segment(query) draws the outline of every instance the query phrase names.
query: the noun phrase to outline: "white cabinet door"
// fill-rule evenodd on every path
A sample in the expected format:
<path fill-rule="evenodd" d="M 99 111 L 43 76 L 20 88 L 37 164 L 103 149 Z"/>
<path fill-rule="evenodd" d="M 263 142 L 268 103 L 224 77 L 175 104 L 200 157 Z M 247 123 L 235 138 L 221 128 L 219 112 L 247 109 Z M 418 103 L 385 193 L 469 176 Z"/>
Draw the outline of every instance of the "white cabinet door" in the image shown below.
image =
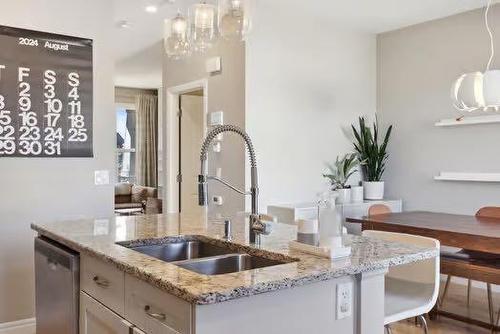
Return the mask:
<path fill-rule="evenodd" d="M 131 324 L 109 309 L 82 291 L 80 294 L 80 334 L 129 334 L 132 327 Z"/>

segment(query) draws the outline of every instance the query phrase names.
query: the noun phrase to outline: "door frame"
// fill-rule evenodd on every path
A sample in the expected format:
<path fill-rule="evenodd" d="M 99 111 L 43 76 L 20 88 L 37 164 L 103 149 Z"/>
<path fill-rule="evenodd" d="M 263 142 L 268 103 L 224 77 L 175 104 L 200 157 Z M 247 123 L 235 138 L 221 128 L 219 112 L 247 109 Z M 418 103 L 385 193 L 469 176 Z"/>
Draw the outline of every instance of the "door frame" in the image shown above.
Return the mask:
<path fill-rule="evenodd" d="M 177 113 L 179 109 L 179 96 L 181 95 L 199 90 L 203 90 L 203 136 L 205 137 L 207 133 L 208 115 L 208 79 L 201 79 L 180 85 L 166 88 L 166 129 L 164 138 L 166 151 L 166 161 L 165 176 L 166 184 L 164 196 L 163 212 L 172 213 L 179 213 L 179 198 L 180 194 L 177 180 L 177 176 L 179 163 L 179 121 Z"/>
<path fill-rule="evenodd" d="M 134 110 L 137 114 L 137 106 L 135 103 L 123 102 L 114 102 L 115 118 L 115 132 L 117 132 L 117 123 L 116 118 L 117 108 L 122 107 L 120 108 L 124 108 L 128 110 Z M 116 176 L 116 183 L 119 183 L 118 162 L 118 154 L 120 151 L 120 149 L 115 148 L 115 164 L 114 173 Z M 132 152 L 136 153 L 137 155 L 137 136 L 134 144 L 134 148 Z M 135 182 L 133 183 L 137 183 L 137 178 L 138 171 L 136 168 L 135 175 Z M 137 133 L 137 117 L 136 115 L 135 125 L 136 131 L 136 135 Z M 135 165 L 137 168 L 137 164 L 135 161 Z M 158 128 L 158 132 L 160 131 Z"/>

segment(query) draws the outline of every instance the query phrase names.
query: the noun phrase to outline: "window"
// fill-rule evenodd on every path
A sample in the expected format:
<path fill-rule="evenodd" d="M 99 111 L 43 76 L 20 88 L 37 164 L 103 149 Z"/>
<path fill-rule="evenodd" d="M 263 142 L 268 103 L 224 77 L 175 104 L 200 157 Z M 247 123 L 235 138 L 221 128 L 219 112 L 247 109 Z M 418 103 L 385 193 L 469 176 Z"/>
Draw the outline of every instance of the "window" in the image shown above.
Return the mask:
<path fill-rule="evenodd" d="M 134 106 L 126 106 L 120 105 L 116 107 L 116 114 L 117 124 L 116 128 L 117 152 L 118 182 L 135 183 L 136 181 L 136 168 L 135 164 L 136 152 L 136 112 Z"/>

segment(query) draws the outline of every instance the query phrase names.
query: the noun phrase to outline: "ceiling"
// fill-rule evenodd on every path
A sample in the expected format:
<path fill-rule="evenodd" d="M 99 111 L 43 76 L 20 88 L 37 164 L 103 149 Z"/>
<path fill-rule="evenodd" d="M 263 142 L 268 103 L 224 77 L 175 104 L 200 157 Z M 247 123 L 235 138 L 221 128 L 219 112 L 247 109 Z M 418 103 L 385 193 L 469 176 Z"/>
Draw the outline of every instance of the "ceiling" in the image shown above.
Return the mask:
<path fill-rule="evenodd" d="M 343 1 L 335 0 L 329 2 L 329 8 L 326 10 L 320 6 L 304 6 L 304 10 L 307 10 L 312 14 L 321 18 L 334 20 L 341 24 L 351 28 L 370 33 L 381 33 L 436 19 L 445 17 L 485 6 L 488 0 L 355 0 Z M 322 0 L 313 0 L 317 3 L 322 2 Z"/>
<path fill-rule="evenodd" d="M 157 88 L 161 86 L 161 74 L 163 51 L 162 43 L 163 25 L 163 20 L 173 16 L 179 8 L 185 13 L 187 7 L 197 0 L 113 0 L 115 9 L 114 18 L 115 24 L 113 40 L 116 58 L 115 83 L 118 86 L 142 88 Z M 320 19 L 334 20 L 340 25 L 369 33 L 380 33 L 478 8 L 485 5 L 486 0 L 331 0 L 256 0 L 260 1 L 272 1 L 276 6 L 278 11 L 282 11 L 292 7 L 298 7 L 305 17 L 311 16 Z M 153 1 L 159 8 L 157 13 L 147 13 L 144 8 Z M 129 26 L 125 28 L 121 28 L 119 23 L 125 19 Z"/>
<path fill-rule="evenodd" d="M 190 4 L 196 0 L 178 0 L 174 5 L 168 1 L 156 0 L 112 0 L 114 5 L 114 17 L 113 46 L 116 60 L 115 69 L 115 85 L 124 87 L 147 88 L 157 88 L 161 86 L 161 74 L 163 51 L 162 40 L 164 19 L 174 16 L 178 9 L 184 10 Z M 158 13 L 147 13 L 144 8 L 151 3 L 155 3 L 158 7 Z M 120 27 L 122 21 L 128 22 L 128 27 L 124 28 Z"/>

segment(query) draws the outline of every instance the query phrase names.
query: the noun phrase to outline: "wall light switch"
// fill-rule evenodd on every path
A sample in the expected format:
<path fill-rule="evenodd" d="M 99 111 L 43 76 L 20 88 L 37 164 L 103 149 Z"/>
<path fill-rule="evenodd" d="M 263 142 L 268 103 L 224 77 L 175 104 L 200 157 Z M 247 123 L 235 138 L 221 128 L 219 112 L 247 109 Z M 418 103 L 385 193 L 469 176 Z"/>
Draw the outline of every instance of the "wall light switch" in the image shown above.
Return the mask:
<path fill-rule="evenodd" d="M 221 72 L 221 57 L 214 57 L 207 59 L 205 64 L 206 68 L 206 72 L 211 74 Z"/>
<path fill-rule="evenodd" d="M 95 171 L 94 179 L 95 181 L 95 185 L 108 185 L 110 182 L 110 177 L 109 170 L 97 170 L 99 171 Z"/>
<path fill-rule="evenodd" d="M 224 123 L 224 115 L 223 111 L 216 111 L 210 113 L 210 126 L 214 126 L 223 125 Z"/>
<path fill-rule="evenodd" d="M 222 169 L 221 167 L 217 167 L 216 170 L 216 175 L 218 178 L 222 178 Z"/>
<path fill-rule="evenodd" d="M 343 319 L 352 316 L 353 292 L 353 286 L 352 282 L 345 283 L 337 284 L 337 296 L 336 300 L 337 304 L 336 306 L 337 320 Z"/>

